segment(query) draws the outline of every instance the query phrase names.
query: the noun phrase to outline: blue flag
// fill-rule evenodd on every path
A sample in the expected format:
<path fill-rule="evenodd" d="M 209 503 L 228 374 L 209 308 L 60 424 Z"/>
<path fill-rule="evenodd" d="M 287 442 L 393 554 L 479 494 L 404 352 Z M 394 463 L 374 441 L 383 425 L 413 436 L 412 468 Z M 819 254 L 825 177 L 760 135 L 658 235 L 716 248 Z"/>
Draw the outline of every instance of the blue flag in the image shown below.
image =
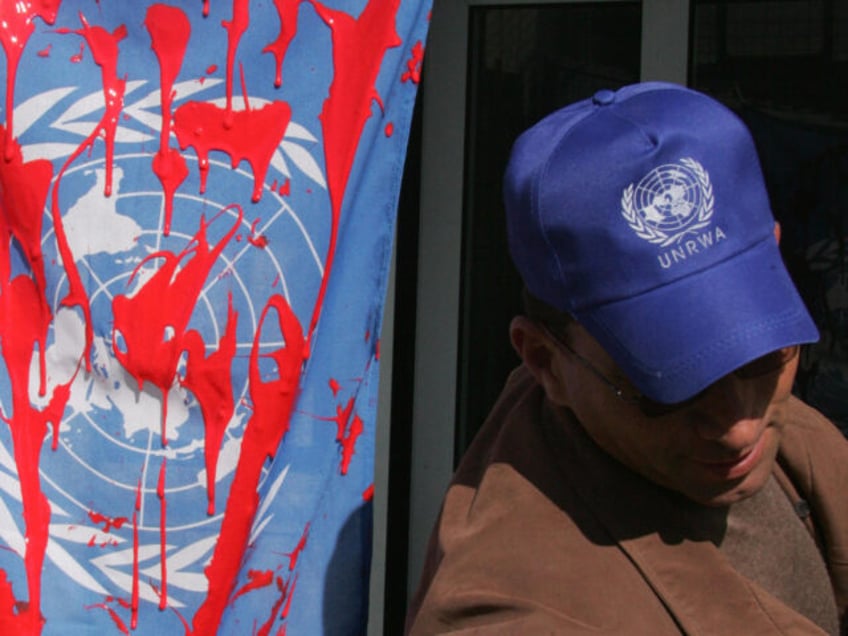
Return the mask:
<path fill-rule="evenodd" d="M 381 322 L 399 187 L 429 17 L 428 0 L 200 0 L 164 3 L 106 0 L 24 0 L 0 3 L 0 36 L 5 54 L 0 207 L 0 634 L 357 634 L 367 623 L 375 422 Z"/>

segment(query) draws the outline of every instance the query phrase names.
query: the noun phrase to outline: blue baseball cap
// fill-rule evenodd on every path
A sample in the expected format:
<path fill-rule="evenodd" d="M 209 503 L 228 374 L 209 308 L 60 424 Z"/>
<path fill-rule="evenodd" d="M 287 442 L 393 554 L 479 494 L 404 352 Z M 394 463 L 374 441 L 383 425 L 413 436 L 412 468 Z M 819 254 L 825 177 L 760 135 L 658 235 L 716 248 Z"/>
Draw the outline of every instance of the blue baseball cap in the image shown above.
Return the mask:
<path fill-rule="evenodd" d="M 667 403 L 685 400 L 747 362 L 779 348 L 819 340 L 817 330 L 783 263 L 774 233 L 775 224 L 754 143 L 747 128 L 731 110 L 704 94 L 674 84 L 649 82 L 600 93 L 551 114 L 522 134 L 514 145 L 503 182 L 510 253 L 530 294 L 575 317 L 598 341 L 637 388 L 651 399 Z"/>

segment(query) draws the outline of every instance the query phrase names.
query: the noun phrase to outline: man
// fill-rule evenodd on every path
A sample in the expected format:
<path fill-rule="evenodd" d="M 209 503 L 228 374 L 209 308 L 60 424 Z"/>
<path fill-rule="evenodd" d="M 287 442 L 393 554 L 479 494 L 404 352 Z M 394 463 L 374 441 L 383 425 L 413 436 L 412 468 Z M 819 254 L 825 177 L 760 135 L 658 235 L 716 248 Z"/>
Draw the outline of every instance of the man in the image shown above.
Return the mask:
<path fill-rule="evenodd" d="M 527 287 L 527 311 L 510 324 L 511 342 L 522 360 L 454 477 L 433 535 L 421 586 L 412 604 L 407 625 L 409 633 L 574 634 L 845 634 L 848 590 L 848 443 L 828 420 L 790 394 L 802 345 L 819 336 L 780 259 L 773 219 L 754 146 L 746 128 L 729 110 L 702 94 L 671 84 L 647 83 L 604 92 L 550 115 L 518 138 L 504 181 L 511 254 Z"/>

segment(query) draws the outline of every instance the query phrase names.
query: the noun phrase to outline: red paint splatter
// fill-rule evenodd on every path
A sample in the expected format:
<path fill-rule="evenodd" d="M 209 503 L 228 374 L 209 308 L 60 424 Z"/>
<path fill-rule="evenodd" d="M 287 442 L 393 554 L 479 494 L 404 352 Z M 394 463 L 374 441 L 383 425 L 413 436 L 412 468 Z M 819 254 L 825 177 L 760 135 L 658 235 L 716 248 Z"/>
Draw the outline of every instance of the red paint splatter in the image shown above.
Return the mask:
<path fill-rule="evenodd" d="M 255 247 L 263 249 L 268 246 L 268 241 L 267 237 L 261 234 L 256 234 L 256 227 L 259 222 L 259 219 L 255 219 L 251 226 L 250 234 L 247 238 L 248 242 Z"/>
<path fill-rule="evenodd" d="M 68 60 L 72 63 L 77 64 L 81 63 L 84 59 L 84 45 L 81 44 L 78 53 L 71 56 Z"/>
<path fill-rule="evenodd" d="M 286 603 L 281 615 L 283 619 L 287 617 L 289 613 L 293 596 L 297 581 L 297 577 L 295 574 L 294 578 L 287 583 L 285 593 L 286 591 Z"/>
<path fill-rule="evenodd" d="M 355 445 L 358 438 L 362 433 L 364 429 L 362 420 L 358 415 L 354 415 L 352 422 L 341 442 L 342 448 L 341 475 L 347 475 L 352 457 L 355 452 Z"/>
<path fill-rule="evenodd" d="M 267 570 L 263 571 L 250 569 L 247 574 L 248 582 L 239 589 L 234 595 L 232 601 L 234 603 L 236 599 L 254 590 L 270 586 L 274 581 L 274 574 L 272 570 Z"/>
<path fill-rule="evenodd" d="M 184 345 L 188 353 L 186 371 L 182 384 L 194 394 L 200 405 L 205 429 L 204 448 L 208 504 L 207 512 L 210 516 L 215 514 L 216 473 L 219 454 L 224 434 L 235 409 L 232 385 L 232 373 L 231 369 L 236 349 L 236 330 L 238 314 L 233 310 L 231 294 L 228 298 L 228 312 L 226 328 L 218 344 L 218 349 L 207 357 L 205 355 L 205 345 L 196 330 L 186 334 Z"/>
<path fill-rule="evenodd" d="M 276 584 L 279 594 L 271 610 L 269 618 L 260 628 L 257 632 L 257 636 L 267 636 L 270 632 L 284 603 L 290 599 L 290 592 L 294 588 L 293 584 L 290 591 L 289 587 L 291 581 L 284 583 L 281 577 L 277 577 Z M 285 625 L 283 625 L 277 633 L 285 633 Z M 287 613 L 287 610 L 283 615 L 283 619 Z"/>
<path fill-rule="evenodd" d="M 402 43 L 396 32 L 394 23 L 400 0 L 369 1 L 357 19 L 345 13 L 328 8 L 313 0 L 314 9 L 332 31 L 334 76 L 320 115 L 324 139 L 326 169 L 331 206 L 331 230 L 325 263 L 325 271 L 317 297 L 307 335 L 307 352 L 319 319 L 334 259 L 343 199 L 358 145 L 366 122 L 371 117 L 370 106 L 372 100 L 379 99 L 375 85 L 385 51 Z"/>
<path fill-rule="evenodd" d="M 340 389 L 340 385 L 337 379 L 331 378 L 328 383 L 334 397 L 336 397 Z"/>
<path fill-rule="evenodd" d="M 120 529 L 128 520 L 126 517 L 122 517 L 112 518 L 97 512 L 89 511 L 88 515 L 93 524 L 103 524 L 103 532 L 109 533 L 112 528 Z"/>
<path fill-rule="evenodd" d="M 210 75 L 214 74 L 217 70 L 218 69 L 217 65 L 213 64 L 209 66 L 208 66 L 206 70 L 206 75 Z"/>
<path fill-rule="evenodd" d="M 310 523 L 307 523 L 304 528 L 303 532 L 295 548 L 292 552 L 287 554 L 289 557 L 289 571 L 294 571 L 297 564 L 297 561 L 300 555 L 306 547 L 310 527 Z"/>
<path fill-rule="evenodd" d="M 155 3 L 147 10 L 144 24 L 151 36 L 152 46 L 160 66 L 160 72 L 162 127 L 160 133 L 160 147 L 153 160 L 153 170 L 162 184 L 165 195 L 165 216 L 163 233 L 167 236 L 170 232 L 174 194 L 188 175 L 188 168 L 182 155 L 174 149 L 169 147 L 172 113 L 173 85 L 183 62 L 191 30 L 190 23 L 184 12 L 177 8 Z"/>
<path fill-rule="evenodd" d="M 114 321 L 112 345 L 116 357 L 142 389 L 145 382 L 150 382 L 162 392 L 162 445 L 167 445 L 166 429 L 168 393 L 176 377 L 180 354 L 186 349 L 186 329 L 199 295 L 213 265 L 240 225 L 243 214 L 241 207 L 234 204 L 239 213 L 228 233 L 216 244 L 210 248 L 206 238 L 207 222 L 201 218 L 199 231 L 189 246 L 178 255 L 164 251 L 148 255 L 134 270 L 130 283 L 144 264 L 155 259 L 163 260 L 162 265 L 133 296 L 117 295 L 112 302 Z M 200 335 L 189 337 L 189 347 L 193 342 Z M 123 338 L 123 350 L 118 342 L 118 337 Z"/>
<path fill-rule="evenodd" d="M 341 475 L 347 474 L 350 462 L 355 450 L 355 444 L 358 437 L 363 431 L 363 422 L 357 415 L 353 415 L 353 411 L 355 403 L 355 398 L 351 397 L 343 409 L 340 404 L 336 406 L 336 417 L 320 417 L 317 419 L 334 421 L 336 422 L 337 430 L 335 441 L 340 445 L 342 452 L 342 458 L 340 468 Z M 351 422 L 351 415 L 354 416 Z"/>
<path fill-rule="evenodd" d="M 367 487 L 365 491 L 363 491 L 362 496 L 363 501 L 368 502 L 372 501 L 374 496 L 375 488 L 373 483 Z"/>
<path fill-rule="evenodd" d="M 257 489 L 265 460 L 275 455 L 288 429 L 302 367 L 305 357 L 303 332 L 299 322 L 283 296 L 275 295 L 270 297 L 261 315 L 250 356 L 249 373 L 250 394 L 254 409 L 246 427 L 239 458 L 230 491 L 218 541 L 206 573 L 209 584 L 208 595 L 193 619 L 193 634 L 214 634 L 236 581 L 241 561 L 247 546 L 251 525 L 259 505 Z M 266 382 L 262 380 L 259 368 L 260 338 L 268 313 L 272 309 L 276 311 L 285 347 L 263 355 L 276 363 L 277 378 Z"/>
<path fill-rule="evenodd" d="M 203 6 L 202 13 L 203 17 L 208 17 L 209 13 L 210 6 L 209 5 L 209 0 L 203 0 Z"/>
<path fill-rule="evenodd" d="M 418 85 L 420 82 L 424 53 L 424 47 L 421 41 L 417 41 L 411 51 L 411 57 L 407 62 L 407 71 L 402 74 L 401 81 L 406 82 L 410 81 Z"/>
<path fill-rule="evenodd" d="M 278 191 L 281 196 L 289 196 L 291 189 L 290 179 L 286 179 L 285 183 L 279 187 Z"/>
<path fill-rule="evenodd" d="M 126 625 L 114 609 L 104 602 L 92 605 L 86 606 L 85 609 L 104 609 L 108 614 L 119 631 L 123 634 L 127 635 L 129 634 L 129 630 Z"/>
<path fill-rule="evenodd" d="M 44 58 L 49 57 L 52 49 L 52 44 L 48 44 L 45 48 L 38 51 L 37 53 L 38 57 L 40 57 Z"/>
<path fill-rule="evenodd" d="M 344 437 L 344 433 L 346 429 L 352 413 L 354 405 L 354 399 L 352 396 L 343 410 L 340 405 L 337 405 L 336 410 L 336 416 L 335 420 L 337 425 L 337 430 L 336 441 L 341 443 Z"/>
<path fill-rule="evenodd" d="M 394 126 L 392 122 L 388 122 L 385 126 L 384 131 L 385 136 L 387 137 L 391 137 L 394 133 Z"/>
<path fill-rule="evenodd" d="M 275 59 L 276 69 L 274 86 L 278 88 L 282 85 L 282 64 L 287 50 L 296 33 L 297 27 L 297 14 L 301 0 L 273 0 L 280 20 L 280 31 L 277 39 L 262 50 L 263 53 L 271 53 Z"/>

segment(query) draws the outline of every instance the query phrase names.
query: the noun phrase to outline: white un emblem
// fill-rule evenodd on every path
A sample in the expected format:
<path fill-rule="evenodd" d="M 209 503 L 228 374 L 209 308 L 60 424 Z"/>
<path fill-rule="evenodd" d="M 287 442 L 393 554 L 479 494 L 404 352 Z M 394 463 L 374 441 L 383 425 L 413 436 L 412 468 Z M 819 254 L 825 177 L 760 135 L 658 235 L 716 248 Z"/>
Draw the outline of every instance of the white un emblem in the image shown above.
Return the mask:
<path fill-rule="evenodd" d="M 665 164 L 654 169 L 636 184 L 630 184 L 623 192 L 621 201 L 622 215 L 638 236 L 652 243 L 665 247 L 680 241 L 686 235 L 707 227 L 712 216 L 714 201 L 709 175 L 700 163 L 690 158 L 682 158 L 678 164 Z"/>

